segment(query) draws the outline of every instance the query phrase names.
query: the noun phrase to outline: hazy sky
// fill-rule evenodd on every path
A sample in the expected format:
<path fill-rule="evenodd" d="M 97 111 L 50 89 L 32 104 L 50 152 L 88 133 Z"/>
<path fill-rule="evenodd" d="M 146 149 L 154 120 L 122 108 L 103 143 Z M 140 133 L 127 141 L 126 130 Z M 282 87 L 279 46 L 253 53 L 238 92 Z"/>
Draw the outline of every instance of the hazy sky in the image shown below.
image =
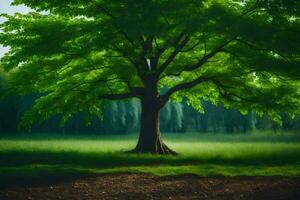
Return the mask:
<path fill-rule="evenodd" d="M 10 6 L 10 2 L 11 4 L 12 0 L 0 0 L 0 13 L 3 13 L 12 14 L 16 12 L 25 13 L 29 11 L 29 9 L 27 7 L 23 6 Z M 8 49 L 0 45 L 0 57 L 2 57 L 5 52 L 7 52 Z M 0 23 L 3 23 L 4 19 L 0 17 Z"/>

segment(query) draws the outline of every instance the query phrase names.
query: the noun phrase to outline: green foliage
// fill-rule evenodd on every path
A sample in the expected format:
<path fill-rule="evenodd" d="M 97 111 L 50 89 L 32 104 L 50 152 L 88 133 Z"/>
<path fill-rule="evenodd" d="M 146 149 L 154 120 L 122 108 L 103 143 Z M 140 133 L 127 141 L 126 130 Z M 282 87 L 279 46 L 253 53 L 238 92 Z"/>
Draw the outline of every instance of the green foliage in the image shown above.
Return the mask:
<path fill-rule="evenodd" d="M 168 86 L 169 90 L 159 97 L 167 101 L 171 95 L 176 102 L 187 96 L 188 103 L 201 113 L 204 111 L 198 99 L 203 99 L 217 105 L 223 105 L 227 108 L 237 108 L 243 113 L 253 110 L 262 115 L 266 113 L 276 121 L 281 121 L 278 113 L 284 111 L 292 117 L 299 113 L 300 103 L 300 35 L 300 3 L 296 0 L 283 1 L 267 0 L 216 0 L 143 0 L 139 1 L 127 0 L 57 1 L 15 0 L 14 5 L 25 4 L 34 10 L 28 14 L 2 15 L 8 19 L 1 25 L 0 44 L 10 47 L 10 51 L 1 59 L 1 66 L 8 71 L 8 94 L 23 94 L 34 93 L 42 94 L 30 111 L 24 115 L 23 126 L 30 126 L 35 119 L 44 120 L 56 115 L 62 115 L 62 125 L 78 112 L 86 112 L 87 122 L 91 121 L 93 114 L 101 118 L 106 100 L 139 97 L 148 92 L 148 80 L 157 79 L 159 87 Z"/>

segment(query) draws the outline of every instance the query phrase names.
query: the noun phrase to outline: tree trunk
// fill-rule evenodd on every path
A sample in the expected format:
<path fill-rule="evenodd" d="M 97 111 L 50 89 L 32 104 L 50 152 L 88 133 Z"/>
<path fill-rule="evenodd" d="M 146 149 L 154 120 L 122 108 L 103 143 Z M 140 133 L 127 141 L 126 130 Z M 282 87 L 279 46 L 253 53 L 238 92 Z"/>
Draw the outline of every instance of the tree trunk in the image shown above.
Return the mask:
<path fill-rule="evenodd" d="M 141 104 L 142 109 L 141 118 L 141 122 L 140 133 L 138 143 L 134 150 L 130 151 L 136 153 L 142 153 L 165 154 L 169 154 L 176 155 L 177 153 L 166 146 L 162 141 L 160 134 L 160 127 L 159 129 L 160 123 L 160 113 L 161 107 L 158 99 L 154 97 L 152 98 L 148 96 L 143 98 L 142 97 Z"/>

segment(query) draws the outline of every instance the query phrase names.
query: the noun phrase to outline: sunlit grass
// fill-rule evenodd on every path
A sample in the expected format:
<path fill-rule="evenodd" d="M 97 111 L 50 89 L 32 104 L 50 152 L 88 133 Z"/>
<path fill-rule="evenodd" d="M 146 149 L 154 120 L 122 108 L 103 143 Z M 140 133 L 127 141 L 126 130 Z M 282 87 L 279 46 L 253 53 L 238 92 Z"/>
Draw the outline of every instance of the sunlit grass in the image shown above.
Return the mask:
<path fill-rule="evenodd" d="M 150 173 L 158 175 L 169 175 L 192 174 L 203 176 L 300 176 L 300 137 L 296 134 L 279 134 L 225 135 L 199 134 L 177 135 L 167 135 L 165 138 L 166 143 L 180 154 L 179 156 L 166 156 L 126 154 L 125 151 L 133 148 L 137 139 L 137 135 L 119 136 L 95 136 L 91 135 L 81 136 L 61 136 L 60 135 L 10 135 L 1 136 L 0 141 L 0 185 L 15 184 L 17 180 L 22 180 L 26 182 L 30 182 L 36 179 L 48 177 L 56 179 L 58 177 L 88 175 L 104 173 L 129 172 L 141 172 Z"/>

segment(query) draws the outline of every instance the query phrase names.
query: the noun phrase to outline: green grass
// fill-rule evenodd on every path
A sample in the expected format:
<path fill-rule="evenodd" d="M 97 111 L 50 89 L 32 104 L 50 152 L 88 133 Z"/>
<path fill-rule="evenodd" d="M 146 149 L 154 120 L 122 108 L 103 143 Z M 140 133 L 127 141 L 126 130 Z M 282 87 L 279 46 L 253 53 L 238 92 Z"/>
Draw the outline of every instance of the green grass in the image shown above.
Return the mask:
<path fill-rule="evenodd" d="M 281 133 L 277 134 L 267 133 L 259 133 L 247 135 L 237 134 L 234 135 L 192 134 L 184 135 L 175 135 L 170 134 L 165 137 L 166 143 L 180 154 L 179 156 L 157 156 L 148 154 L 144 155 L 126 154 L 123 152 L 134 147 L 137 139 L 137 135 L 119 136 L 96 136 L 92 135 L 80 136 L 38 135 L 27 135 L 23 134 L 17 135 L 4 135 L 0 136 L 0 186 L 16 185 L 37 182 L 41 180 L 55 181 L 68 178 L 105 173 L 128 172 L 133 172 L 150 173 L 161 176 L 170 175 L 193 174 L 203 176 L 300 176 L 300 139 L 299 135 L 291 133 Z"/>

